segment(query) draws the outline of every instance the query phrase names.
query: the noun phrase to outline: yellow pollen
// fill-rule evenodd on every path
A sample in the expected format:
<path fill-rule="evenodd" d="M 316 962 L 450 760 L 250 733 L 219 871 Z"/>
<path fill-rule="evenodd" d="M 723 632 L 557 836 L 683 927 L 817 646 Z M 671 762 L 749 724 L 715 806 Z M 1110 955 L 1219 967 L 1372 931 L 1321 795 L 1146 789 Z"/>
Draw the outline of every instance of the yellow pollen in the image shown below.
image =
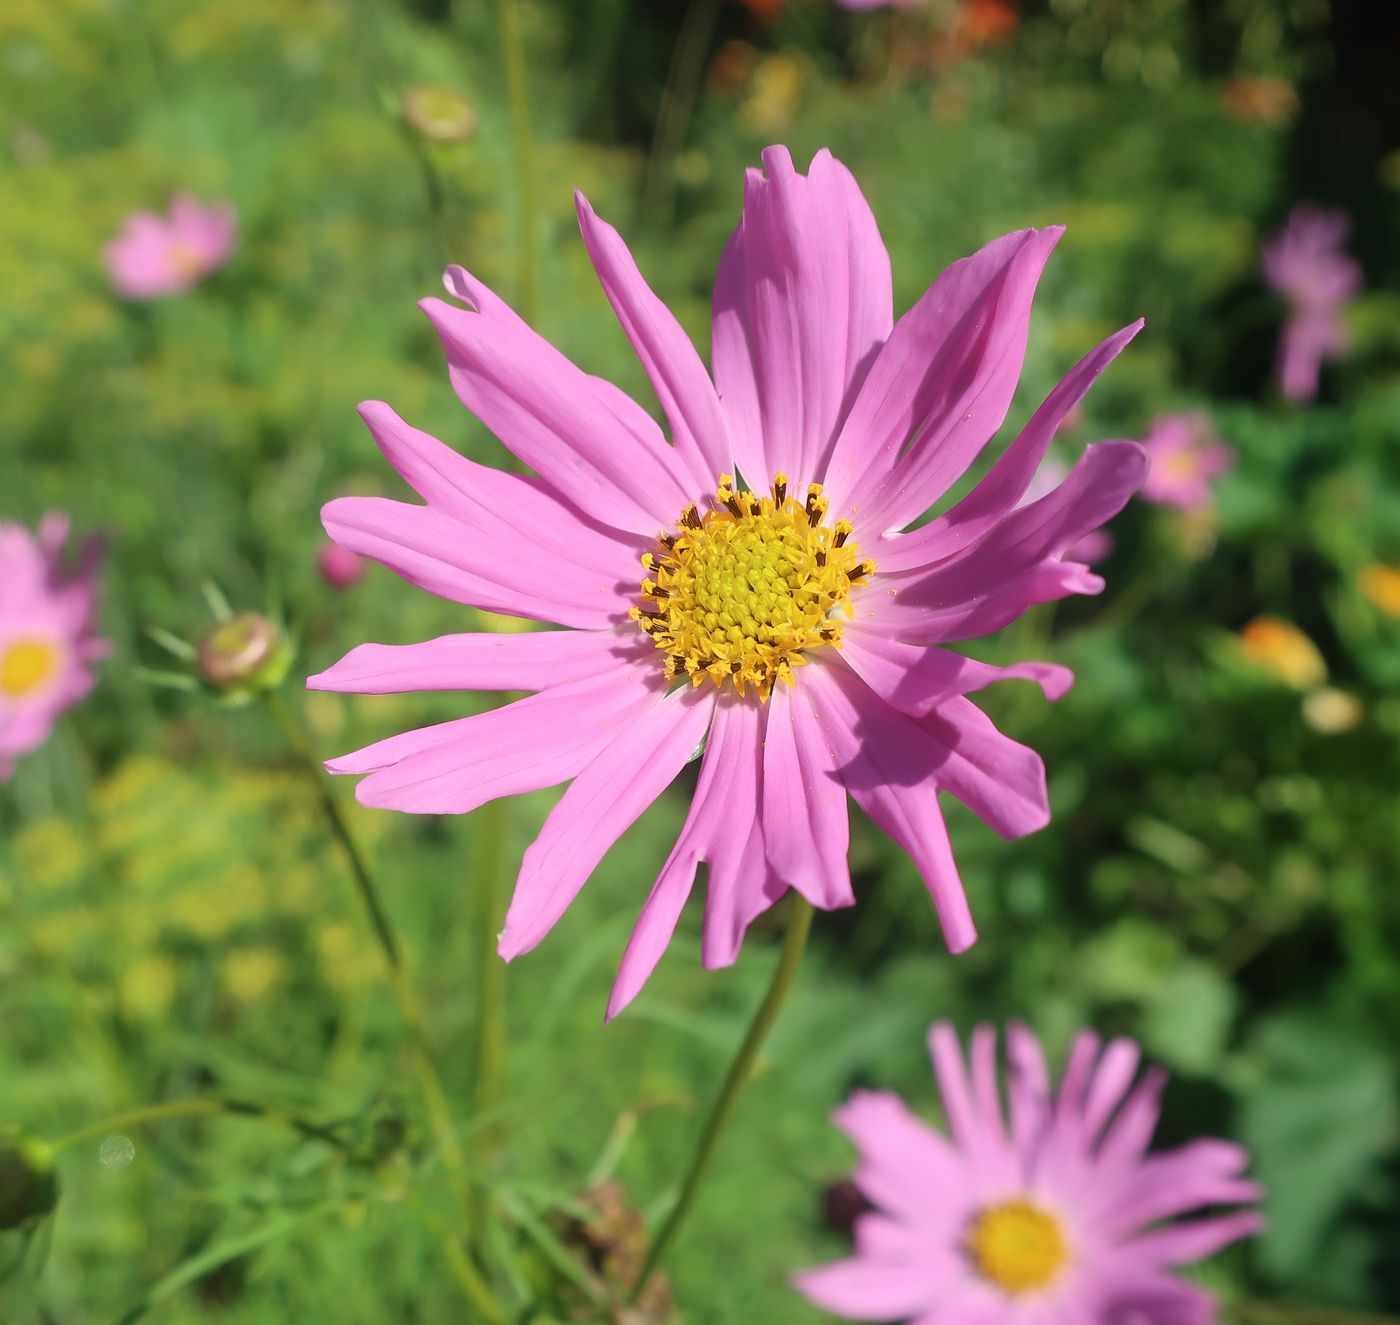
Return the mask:
<path fill-rule="evenodd" d="M 972 1223 L 965 1245 L 977 1271 L 988 1281 L 1013 1296 L 1044 1288 L 1056 1278 L 1069 1259 L 1069 1250 L 1059 1221 L 1046 1211 L 1021 1198 L 984 1209 Z"/>
<path fill-rule="evenodd" d="M 792 685 L 794 668 L 804 664 L 806 651 L 840 644 L 843 619 L 852 618 L 850 591 L 873 574 L 874 564 L 860 559 L 847 521 L 825 524 L 828 504 L 820 485 L 812 484 L 801 499 L 789 495 L 787 476 L 778 473 L 767 496 L 738 488 L 732 477 L 724 474 L 706 512 L 691 507 L 681 514 L 674 531 L 659 535 L 656 549 L 642 556 L 641 605 L 630 614 L 664 654 L 667 677 L 688 676 L 695 687 L 708 679 L 721 687 L 729 682 L 741 696 L 749 686 L 766 702 L 776 680 Z"/>
<path fill-rule="evenodd" d="M 59 668 L 61 653 L 55 644 L 41 639 L 21 638 L 8 646 L 0 655 L 0 695 L 15 699 L 22 698 L 41 687 L 55 675 Z"/>

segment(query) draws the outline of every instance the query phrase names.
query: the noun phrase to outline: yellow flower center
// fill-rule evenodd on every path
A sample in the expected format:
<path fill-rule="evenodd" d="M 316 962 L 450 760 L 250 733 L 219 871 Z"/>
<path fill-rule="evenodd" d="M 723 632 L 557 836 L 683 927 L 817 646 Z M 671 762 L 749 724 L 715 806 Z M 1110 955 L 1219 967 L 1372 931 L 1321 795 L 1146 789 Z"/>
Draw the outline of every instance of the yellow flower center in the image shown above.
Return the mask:
<path fill-rule="evenodd" d="M 22 698 L 36 690 L 52 679 L 58 671 L 62 656 L 58 646 L 46 640 L 22 637 L 0 653 L 0 695 L 14 699 Z"/>
<path fill-rule="evenodd" d="M 788 495 L 786 475 L 778 474 L 768 496 L 737 489 L 731 476 L 722 475 L 710 510 L 702 515 L 694 505 L 684 511 L 673 532 L 658 536 L 658 548 L 641 559 L 647 574 L 640 587 L 642 605 L 629 613 L 666 656 L 667 678 L 688 675 L 695 687 L 708 678 L 718 686 L 730 682 L 741 696 L 749 685 L 766 702 L 777 679 L 792 685 L 794 668 L 803 664 L 805 651 L 841 643 L 842 617 L 851 618 L 850 590 L 874 573 L 873 563 L 859 560 L 848 521 L 824 524 L 828 506 L 820 485 L 809 486 L 803 503 Z"/>
<path fill-rule="evenodd" d="M 1069 1251 L 1060 1223 L 1054 1216 L 1025 1200 L 1016 1199 L 985 1209 L 976 1217 L 966 1238 L 966 1247 L 978 1272 L 986 1279 L 1010 1295 L 1018 1295 L 1044 1288 L 1056 1278 L 1069 1259 Z"/>

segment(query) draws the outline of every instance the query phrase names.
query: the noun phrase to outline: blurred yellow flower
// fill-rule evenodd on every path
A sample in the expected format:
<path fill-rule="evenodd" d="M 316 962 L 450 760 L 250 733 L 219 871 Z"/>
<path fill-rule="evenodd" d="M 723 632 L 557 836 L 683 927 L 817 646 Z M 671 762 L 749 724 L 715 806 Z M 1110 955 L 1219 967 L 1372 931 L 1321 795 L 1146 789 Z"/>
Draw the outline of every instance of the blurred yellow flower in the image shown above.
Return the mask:
<path fill-rule="evenodd" d="M 1400 568 L 1377 563 L 1372 563 L 1362 568 L 1357 577 L 1357 585 L 1361 592 L 1375 607 L 1391 616 L 1400 617 Z"/>
<path fill-rule="evenodd" d="M 1314 730 L 1324 734 L 1337 734 L 1354 729 L 1364 718 L 1364 707 L 1357 697 L 1347 692 L 1329 687 L 1324 687 L 1313 691 L 1305 696 L 1302 703 L 1302 710 L 1305 722 Z"/>
<path fill-rule="evenodd" d="M 178 983 L 178 971 L 175 961 L 166 955 L 154 954 L 139 957 L 124 968 L 119 978 L 118 991 L 119 1002 L 123 1013 L 134 1020 L 157 1020 L 164 1016 L 175 999 Z"/>
<path fill-rule="evenodd" d="M 1250 622 L 1240 633 L 1240 644 L 1247 660 L 1286 685 L 1299 690 L 1309 690 L 1325 681 L 1327 674 L 1326 664 L 1313 642 L 1297 626 L 1278 618 L 1261 616 Z"/>
<path fill-rule="evenodd" d="M 804 62 L 792 54 L 782 51 L 761 58 L 753 70 L 748 92 L 741 105 L 741 115 L 747 126 L 756 133 L 778 133 L 786 130 L 791 123 L 799 104 L 806 72 Z"/>
<path fill-rule="evenodd" d="M 240 1004 L 252 1003 L 262 998 L 282 984 L 286 973 L 285 962 L 281 955 L 270 947 L 234 948 L 224 956 L 219 969 L 219 984 L 224 993 L 234 1002 Z"/>

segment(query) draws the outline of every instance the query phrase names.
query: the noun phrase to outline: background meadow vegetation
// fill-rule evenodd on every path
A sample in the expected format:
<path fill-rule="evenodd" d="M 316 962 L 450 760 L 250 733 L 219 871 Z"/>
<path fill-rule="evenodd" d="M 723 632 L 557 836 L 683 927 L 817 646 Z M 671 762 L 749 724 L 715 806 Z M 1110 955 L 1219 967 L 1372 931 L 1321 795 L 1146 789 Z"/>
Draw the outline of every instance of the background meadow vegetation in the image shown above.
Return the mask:
<path fill-rule="evenodd" d="M 1234 1320 L 1317 1320 L 1289 1303 L 1400 1314 L 1400 611 L 1363 592 L 1364 567 L 1400 564 L 1400 131 L 1395 8 L 1359 0 L 1024 0 L 1008 26 L 972 30 L 953 0 L 917 12 L 850 14 L 823 0 L 523 0 L 513 11 L 527 52 L 534 212 L 525 210 L 496 6 L 481 0 L 5 0 L 0 18 L 0 518 L 30 521 L 57 507 L 111 540 L 102 625 L 117 647 L 96 692 L 0 792 L 0 1120 L 50 1140 L 97 1126 L 60 1156 L 55 1214 L 0 1238 L 0 1321 L 54 1325 L 472 1320 L 438 1246 L 451 1204 L 410 1073 L 398 1009 L 313 795 L 268 714 L 153 685 L 142 670 L 171 667 L 148 630 L 195 636 L 210 625 L 209 582 L 237 606 L 282 612 L 301 644 L 289 687 L 363 639 L 401 642 L 477 627 L 473 613 L 407 588 L 379 568 L 341 594 L 317 577 L 318 506 L 340 493 L 397 493 L 353 407 L 375 397 L 479 460 L 504 454 L 451 395 L 435 335 L 413 305 L 456 259 L 520 306 L 575 361 L 653 403 L 576 237 L 572 188 L 623 229 L 655 288 L 706 346 L 710 280 L 761 146 L 783 140 L 801 162 L 828 145 L 861 179 L 891 251 L 900 310 L 951 260 L 1013 227 L 1067 224 L 1038 296 L 1017 424 L 1082 352 L 1141 313 L 1149 326 L 1091 394 L 1060 455 L 1103 437 L 1141 437 L 1157 413 L 1204 408 L 1238 457 L 1201 519 L 1135 502 L 1114 524 L 1106 595 L 1038 609 L 983 653 L 1068 662 L 1079 682 L 1057 706 L 1016 685 L 986 696 L 998 724 L 1045 754 L 1056 818 L 1042 834 L 1011 844 L 949 809 L 982 941 L 952 960 L 913 866 L 863 821 L 851 845 L 860 907 L 818 918 L 813 948 L 669 1272 L 686 1322 L 817 1322 L 787 1276 L 840 1251 L 822 1196 L 853 1159 L 826 1116 L 855 1084 L 891 1087 L 936 1118 L 922 1035 L 930 1020 L 1028 1020 L 1057 1056 L 1080 1024 L 1132 1035 L 1171 1070 L 1163 1137 L 1236 1136 L 1268 1189 L 1268 1233 L 1205 1267 Z M 695 913 L 636 1006 L 604 1031 L 605 996 L 635 915 L 684 812 L 679 785 L 626 837 L 546 943 L 508 969 L 508 1094 L 465 1122 L 486 1192 L 509 1215 L 488 1256 L 520 1291 L 562 1258 L 602 1267 L 634 1254 L 637 1229 L 598 1185 L 614 1177 L 643 1217 L 660 1209 L 772 965 L 774 923 L 759 922 L 736 969 L 702 973 Z M 479 819 L 421 819 L 363 810 L 334 788 L 382 875 L 459 1117 L 469 1116 L 480 974 L 479 875 L 493 867 Z M 1352 346 L 1309 406 L 1284 405 L 1270 375 L 1283 308 L 1257 275 L 1260 240 L 1303 198 L 1349 209 L 1367 290 L 1348 311 Z M 136 305 L 112 294 L 100 255 L 125 216 L 182 190 L 235 203 L 241 240 L 229 265 L 186 295 Z M 354 700 L 317 694 L 304 702 L 317 753 L 325 757 L 483 701 L 451 695 Z M 1259 615 L 1291 621 L 1315 643 L 1345 718 L 1247 650 L 1239 631 Z M 214 1116 L 103 1131 L 104 1117 L 184 1096 L 219 1096 L 334 1125 L 340 1148 L 262 1118 Z M 404 117 L 404 94 L 425 85 L 459 94 L 477 121 L 464 141 L 429 141 Z M 553 800 L 541 793 L 506 809 L 507 857 L 515 862 Z M 533 1320 L 600 1320 L 580 1292 L 559 1289 Z"/>

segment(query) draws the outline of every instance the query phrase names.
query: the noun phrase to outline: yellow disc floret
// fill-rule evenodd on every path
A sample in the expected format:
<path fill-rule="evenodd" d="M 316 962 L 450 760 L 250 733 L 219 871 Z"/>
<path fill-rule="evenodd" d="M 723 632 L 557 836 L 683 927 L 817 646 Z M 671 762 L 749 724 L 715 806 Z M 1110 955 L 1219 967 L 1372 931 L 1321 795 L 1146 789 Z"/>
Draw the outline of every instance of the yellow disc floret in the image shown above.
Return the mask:
<path fill-rule="evenodd" d="M 62 656 L 59 647 L 54 643 L 40 638 L 20 638 L 0 648 L 0 695 L 13 699 L 23 698 L 49 682 L 58 672 Z"/>
<path fill-rule="evenodd" d="M 788 495 L 786 476 L 778 474 L 767 496 L 736 488 L 731 476 L 722 476 L 709 511 L 702 513 L 694 505 L 683 512 L 674 532 L 659 536 L 657 550 L 643 555 L 642 605 L 630 613 L 664 653 L 667 677 L 689 676 L 692 685 L 731 683 L 741 696 L 749 686 L 766 702 L 777 679 L 791 685 L 794 668 L 803 664 L 805 651 L 839 645 L 843 621 L 853 616 L 849 591 L 872 575 L 874 564 L 859 559 L 848 521 L 826 524 L 827 504 L 820 485 L 810 486 L 802 503 Z"/>
<path fill-rule="evenodd" d="M 1059 1221 L 1047 1211 L 1023 1199 L 1015 1199 L 983 1210 L 972 1223 L 965 1245 L 976 1269 L 982 1277 L 1012 1296 L 1040 1290 L 1053 1282 L 1069 1260 L 1069 1250 Z"/>

